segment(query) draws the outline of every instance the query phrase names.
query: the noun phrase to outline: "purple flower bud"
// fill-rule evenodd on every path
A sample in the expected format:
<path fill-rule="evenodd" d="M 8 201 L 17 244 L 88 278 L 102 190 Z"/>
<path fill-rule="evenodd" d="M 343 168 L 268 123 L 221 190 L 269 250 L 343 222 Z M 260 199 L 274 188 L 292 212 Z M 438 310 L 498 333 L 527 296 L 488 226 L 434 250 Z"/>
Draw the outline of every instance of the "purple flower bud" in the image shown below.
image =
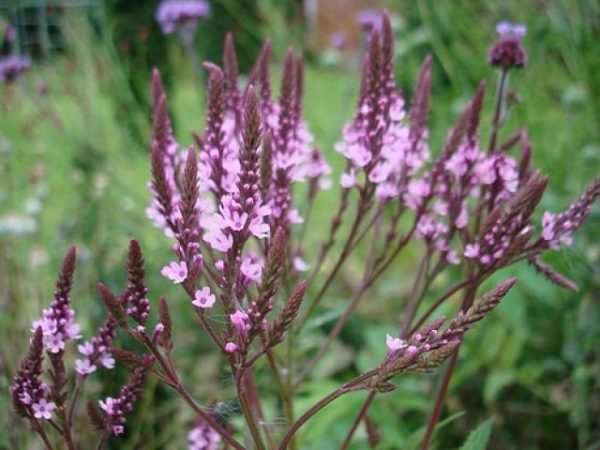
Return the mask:
<path fill-rule="evenodd" d="M 514 24 L 507 22 L 501 22 L 495 27 L 500 36 L 499 40 L 490 48 L 488 55 L 488 61 L 493 66 L 501 67 L 505 69 L 509 69 L 513 67 L 520 68 L 526 64 L 527 60 L 527 55 L 521 44 L 521 40 L 527 31 L 525 25 L 519 24 Z"/>

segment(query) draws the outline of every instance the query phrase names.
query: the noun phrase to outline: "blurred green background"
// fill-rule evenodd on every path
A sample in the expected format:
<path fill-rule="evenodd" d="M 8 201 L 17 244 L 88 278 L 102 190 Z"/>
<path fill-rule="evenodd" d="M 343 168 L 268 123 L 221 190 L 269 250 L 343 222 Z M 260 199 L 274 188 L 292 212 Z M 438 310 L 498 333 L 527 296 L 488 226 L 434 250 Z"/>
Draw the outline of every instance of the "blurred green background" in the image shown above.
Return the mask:
<path fill-rule="evenodd" d="M 157 1 L 125 0 L 58 2 L 0 0 L 0 32 L 11 24 L 21 27 L 18 40 L 8 51 L 28 53 L 35 67 L 18 82 L 0 86 L 0 449 L 38 448 L 26 426 L 12 414 L 8 385 L 28 341 L 30 323 L 50 301 L 59 261 L 68 244 L 77 244 L 79 256 L 74 303 L 86 336 L 90 336 L 105 314 L 94 287 L 99 280 L 118 290 L 125 283 L 124 264 L 128 239 L 139 238 L 145 253 L 152 300 L 165 293 L 175 309 L 177 359 L 194 394 L 205 404 L 215 403 L 224 414 L 238 415 L 226 369 L 192 321 L 182 293 L 162 281 L 158 270 L 170 260 L 170 241 L 147 220 L 150 124 L 148 79 L 152 66 L 158 66 L 166 81 L 176 134 L 182 144 L 191 144 L 191 131 L 203 129 L 203 94 L 194 75 L 194 68 L 176 36 L 164 36 L 154 19 Z M 564 208 L 600 171 L 600 2 L 592 0 L 514 1 L 455 0 L 451 2 L 400 0 L 376 3 L 392 11 L 396 36 L 396 76 L 408 98 L 420 64 L 427 52 L 434 56 L 433 98 L 430 130 L 432 150 L 437 152 L 446 133 L 482 78 L 489 87 L 482 133 L 486 138 L 497 73 L 486 64 L 486 50 L 495 38 L 495 23 L 504 19 L 528 25 L 524 44 L 530 57 L 526 68 L 511 75 L 510 86 L 516 99 L 504 133 L 526 127 L 534 147 L 533 162 L 552 177 L 542 207 L 554 211 Z M 548 260 L 582 287 L 578 294 L 561 291 L 523 264 L 498 275 L 516 274 L 521 282 L 496 312 L 467 336 L 434 445 L 440 449 L 458 449 L 473 428 L 492 417 L 493 428 L 489 449 L 600 449 L 600 215 L 595 211 L 571 247 Z M 219 62 L 225 33 L 233 30 L 242 72 L 248 72 L 264 38 L 274 40 L 276 78 L 285 47 L 304 48 L 307 58 L 305 115 L 316 141 L 333 166 L 335 186 L 344 164 L 333 148 L 344 122 L 352 115 L 358 86 L 357 62 L 360 44 L 341 52 L 335 50 L 321 36 L 336 29 L 317 30 L 310 6 L 321 3 L 286 0 L 211 0 L 211 15 L 199 24 L 195 42 L 200 59 Z M 368 369 L 384 354 L 383 336 L 396 328 L 414 272 L 418 243 L 402 255 L 391 272 L 371 293 L 295 403 L 299 413 L 354 373 Z M 438 374 L 401 376 L 396 392 L 377 397 L 369 416 L 381 433 L 380 449 L 415 449 L 430 411 Z M 135 449 L 183 449 L 193 417 L 166 388 L 150 382 L 130 419 L 128 433 L 110 448 Z M 299 433 L 301 449 L 330 449 L 340 443 L 363 400 L 363 393 L 345 397 L 320 414 Z M 298 351 L 313 352 L 344 306 L 353 275 L 361 265 L 360 252 L 345 268 Z M 337 197 L 336 188 L 320 194 L 308 237 L 314 254 L 329 225 L 330 205 Z M 127 371 L 100 374 L 103 383 L 88 384 L 88 399 L 115 394 Z M 259 369 L 257 382 L 272 416 L 278 411 L 269 377 Z M 367 448 L 367 433 L 360 427 L 351 449 Z M 450 282 L 449 276 L 432 287 L 438 293 Z M 456 305 L 448 304 L 446 312 L 454 312 Z"/>

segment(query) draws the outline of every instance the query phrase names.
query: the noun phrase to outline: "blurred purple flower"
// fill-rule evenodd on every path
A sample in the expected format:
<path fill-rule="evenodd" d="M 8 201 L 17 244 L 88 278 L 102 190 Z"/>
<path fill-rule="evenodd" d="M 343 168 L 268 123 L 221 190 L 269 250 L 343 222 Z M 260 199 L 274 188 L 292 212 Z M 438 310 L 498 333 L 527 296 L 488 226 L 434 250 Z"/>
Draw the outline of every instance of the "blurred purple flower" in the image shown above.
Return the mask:
<path fill-rule="evenodd" d="M 382 12 L 375 10 L 371 10 L 362 10 L 358 13 L 356 18 L 358 23 L 365 32 L 369 32 L 374 29 L 380 29 L 382 24 Z"/>
<path fill-rule="evenodd" d="M 5 29 L 4 35 L 7 41 L 10 42 L 14 42 L 16 38 L 16 31 L 15 27 L 9 24 Z"/>
<path fill-rule="evenodd" d="M 0 58 L 0 83 L 5 83 L 13 82 L 27 71 L 31 66 L 31 61 L 29 57 L 14 55 Z"/>
<path fill-rule="evenodd" d="M 527 61 L 527 55 L 521 44 L 521 40 L 526 33 L 526 26 L 522 24 L 515 24 L 504 21 L 497 24 L 496 29 L 500 37 L 498 41 L 490 48 L 488 55 L 489 63 L 493 66 L 502 67 L 508 69 L 512 67 L 519 68 L 524 66 Z"/>
<path fill-rule="evenodd" d="M 205 422 L 200 422 L 189 432 L 188 436 L 189 450 L 216 450 L 219 446 L 221 439 L 218 433 Z"/>
<path fill-rule="evenodd" d="M 172 34 L 182 27 L 193 27 L 197 24 L 198 20 L 205 18 L 208 14 L 210 10 L 209 4 L 204 0 L 164 0 L 159 6 L 156 13 L 156 18 L 165 34 Z"/>
<path fill-rule="evenodd" d="M 344 50 L 347 44 L 347 37 L 345 33 L 341 32 L 337 32 L 333 33 L 331 37 L 331 46 L 336 49 L 340 51 Z"/>
<path fill-rule="evenodd" d="M 525 36 L 527 29 L 525 25 L 521 24 L 515 24 L 505 21 L 501 21 L 496 26 L 496 30 L 499 35 L 503 37 L 513 37 L 519 39 Z"/>

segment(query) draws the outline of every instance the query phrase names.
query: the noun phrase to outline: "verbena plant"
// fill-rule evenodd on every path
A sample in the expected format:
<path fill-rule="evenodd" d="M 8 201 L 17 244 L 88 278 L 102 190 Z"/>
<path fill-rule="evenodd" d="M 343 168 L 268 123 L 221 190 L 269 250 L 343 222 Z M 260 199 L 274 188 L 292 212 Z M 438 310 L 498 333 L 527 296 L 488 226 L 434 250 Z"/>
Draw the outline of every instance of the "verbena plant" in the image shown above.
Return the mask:
<path fill-rule="evenodd" d="M 480 144 L 479 125 L 486 84 L 482 82 L 438 153 L 429 152 L 427 123 L 431 84 L 431 57 L 424 60 L 409 107 L 396 87 L 393 68 L 393 38 L 388 15 L 384 13 L 381 25 L 373 28 L 364 62 L 357 112 L 343 130 L 343 139 L 336 148 L 346 159 L 339 200 L 333 209 L 325 240 L 318 249 L 304 249 L 312 205 L 331 171 L 322 154 L 314 146 L 302 114 L 303 58 L 289 51 L 284 62 L 279 99 L 273 98 L 269 75 L 270 45 L 267 41 L 244 89 L 240 88 L 232 36 L 226 39 L 223 68 L 208 63 L 208 113 L 203 135 L 195 135 L 197 145 L 183 150 L 173 138 L 166 99 L 158 72 L 153 73 L 152 201 L 147 214 L 174 242 L 175 259 L 161 271 L 172 282 L 181 285 L 205 335 L 228 364 L 244 421 L 238 428 L 212 408 L 199 404 L 186 386 L 173 357 L 175 338 L 168 301 L 162 296 L 156 301 L 154 319 L 144 275 L 144 259 L 138 241 L 130 241 L 127 266 L 128 282 L 119 295 L 100 283 L 99 291 L 108 315 L 96 335 L 78 346 L 80 357 L 71 369 L 64 360 L 70 341 L 81 338 L 70 296 L 75 264 L 75 248 L 67 251 L 57 283 L 52 304 L 33 325 L 30 349 L 14 379 L 12 390 L 15 410 L 26 420 L 48 448 L 91 448 L 78 441 L 74 424 L 88 378 L 100 368 L 112 369 L 117 363 L 132 369 L 131 378 L 114 397 L 86 404 L 91 425 L 98 431 L 97 449 L 105 448 L 110 437 L 121 435 L 146 378 L 152 375 L 172 389 L 197 414 L 197 422 L 189 435 L 190 449 L 236 448 L 279 449 L 296 448 L 295 434 L 313 416 L 340 397 L 358 391 L 370 392 L 340 447 L 347 448 L 376 394 L 394 391 L 393 379 L 404 372 L 428 372 L 449 360 L 421 446 L 428 449 L 465 332 L 497 306 L 517 280 L 511 277 L 479 297 L 479 287 L 499 270 L 522 261 L 532 265 L 545 277 L 562 288 L 577 290 L 576 284 L 539 260 L 543 253 L 569 244 L 600 193 L 600 178 L 561 214 L 544 213 L 540 227 L 534 227 L 535 213 L 549 179 L 531 166 L 531 145 L 524 130 L 503 140 L 499 137 L 507 106 L 506 82 L 510 71 L 527 63 L 521 43 L 524 28 L 504 23 L 498 26 L 500 37 L 490 50 L 489 62 L 501 70 L 488 143 Z M 387 335 L 385 357 L 372 369 L 342 384 L 296 418 L 293 406 L 295 395 L 343 328 L 361 300 L 407 246 L 417 240 L 422 251 L 398 331 Z M 351 255 L 363 241 L 369 244 L 356 289 L 326 340 L 310 360 L 296 360 L 295 344 Z M 274 427 L 261 406 L 265 396 L 256 387 L 253 371 L 259 365 L 268 366 L 278 391 L 285 427 Z M 418 314 L 434 280 L 456 266 L 462 277 Z M 462 294 L 461 310 L 451 319 L 431 317 L 445 301 Z M 116 347 L 114 341 L 119 330 L 141 344 L 142 352 Z M 294 185 L 308 182 L 304 218 L 295 206 Z M 303 259 L 305 254 L 316 255 L 310 269 Z"/>

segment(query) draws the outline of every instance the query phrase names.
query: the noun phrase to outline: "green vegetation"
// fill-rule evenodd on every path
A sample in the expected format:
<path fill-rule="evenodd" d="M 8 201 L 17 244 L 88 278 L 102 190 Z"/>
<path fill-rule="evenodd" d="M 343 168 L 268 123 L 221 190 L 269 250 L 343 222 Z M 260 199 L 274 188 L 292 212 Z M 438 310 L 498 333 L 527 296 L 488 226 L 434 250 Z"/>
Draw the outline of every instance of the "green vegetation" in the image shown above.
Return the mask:
<path fill-rule="evenodd" d="M 66 53 L 39 64 L 20 83 L 0 86 L 0 405 L 5 410 L 0 419 L 0 449 L 28 448 L 30 433 L 10 411 L 9 384 L 20 354 L 25 351 L 31 321 L 51 297 L 55 274 L 68 243 L 76 244 L 80 254 L 74 300 L 84 332 L 90 335 L 105 314 L 94 285 L 100 280 L 118 291 L 123 284 L 127 242 L 134 237 L 143 245 L 152 300 L 160 292 L 171 298 L 178 343 L 177 354 L 193 392 L 209 405 L 212 399 L 227 398 L 226 370 L 202 339 L 179 291 L 161 280 L 159 269 L 170 260 L 170 241 L 144 217 L 148 202 L 150 114 L 130 90 L 128 77 L 109 34 L 99 39 L 80 18 L 68 17 Z M 581 287 L 579 293 L 562 292 L 524 265 L 518 267 L 519 284 L 488 321 L 467 336 L 434 444 L 440 449 L 600 449 L 600 306 L 598 295 L 600 284 L 600 215 L 595 211 L 571 248 L 554 256 L 552 263 Z M 429 51 L 434 55 L 431 148 L 437 152 L 447 130 L 483 78 L 493 92 L 497 74 L 486 63 L 486 49 L 494 38 L 494 24 L 503 18 L 527 24 L 528 32 L 524 42 L 529 55 L 528 65 L 509 79 L 517 100 L 507 121 L 507 135 L 526 123 L 536 164 L 551 176 L 543 209 L 560 210 L 600 171 L 600 6 L 596 1 L 499 2 L 503 7 L 488 6 L 484 0 L 444 2 L 408 0 L 396 5 L 399 79 L 408 97 L 422 59 Z M 303 391 L 294 407 L 301 413 L 351 373 L 368 369 L 385 353 L 384 336 L 396 323 L 416 267 L 408 252 L 396 264 L 395 275 L 383 280 L 336 342 L 334 351 L 316 368 L 312 390 Z M 332 147 L 354 106 L 358 84 L 358 71 L 312 65 L 307 67 L 305 115 L 317 142 L 334 168 L 334 187 L 344 164 Z M 417 448 L 440 374 L 402 376 L 395 392 L 377 397 L 368 417 L 385 437 L 378 449 Z M 149 382 L 131 420 L 139 425 L 111 448 L 182 449 L 193 418 L 189 411 L 180 410 L 167 389 Z M 188 63 L 174 41 L 170 49 L 170 107 L 180 143 L 192 144 L 191 131 L 203 129 L 203 106 Z M 342 440 L 366 394 L 362 393 L 344 398 L 320 413 L 299 432 L 301 449 L 323 449 L 323 442 Z M 348 299 L 343 287 L 354 283 L 351 262 L 338 289 L 332 291 L 299 351 L 316 348 Z M 325 228 L 337 190 L 322 192 L 311 218 Z M 115 391 L 127 374 L 105 375 L 105 388 Z M 361 426 L 351 449 L 367 448 L 367 430 Z M 279 49 L 288 37 L 278 26 L 274 48 Z M 272 381 L 258 371 L 257 383 L 267 392 Z M 236 404 L 219 404 L 225 414 L 238 415 Z M 487 95 L 484 117 L 491 117 L 492 95 Z M 439 280 L 433 291 L 442 292 L 450 280 Z M 260 1 L 260 12 L 278 2 Z M 269 22 L 261 24 L 261 34 L 270 35 Z M 319 243 L 323 236 L 309 235 L 307 240 Z M 459 304 L 450 302 L 445 308 L 453 312 Z"/>

